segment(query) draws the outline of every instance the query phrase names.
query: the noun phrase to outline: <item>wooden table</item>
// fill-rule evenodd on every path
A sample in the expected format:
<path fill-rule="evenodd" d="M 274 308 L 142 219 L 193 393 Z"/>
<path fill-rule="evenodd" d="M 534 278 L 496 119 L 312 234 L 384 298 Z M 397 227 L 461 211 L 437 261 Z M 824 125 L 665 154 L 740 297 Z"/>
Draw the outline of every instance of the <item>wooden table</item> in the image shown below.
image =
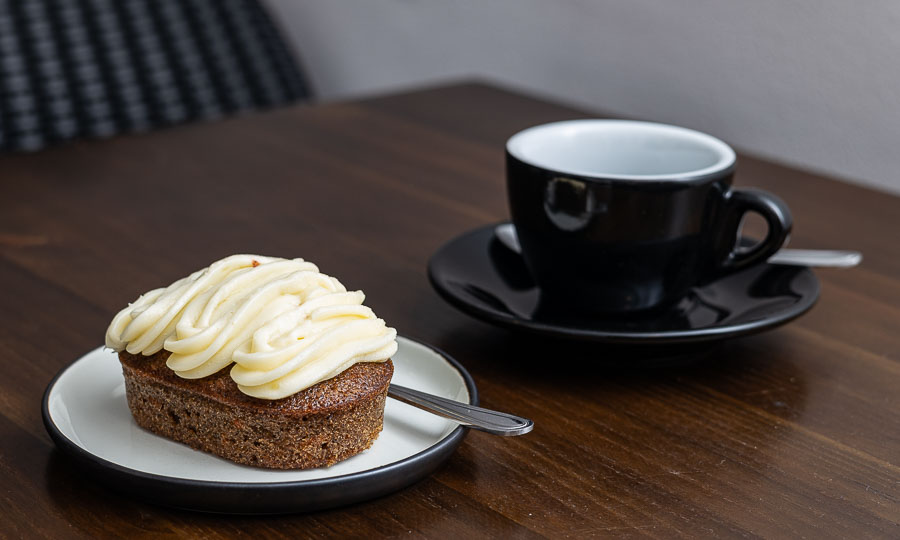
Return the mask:
<path fill-rule="evenodd" d="M 0 346 L 4 369 L 0 382 L 0 537 L 154 535 L 230 537 L 240 534 L 471 537 L 654 536 L 899 537 L 900 527 L 900 199 L 742 155 L 737 182 L 778 192 L 796 216 L 793 246 L 858 248 L 865 253 L 864 265 L 850 271 L 821 270 L 822 297 L 812 311 L 789 326 L 727 343 L 707 364 L 671 370 L 612 370 L 604 348 L 544 343 L 475 321 L 446 305 L 428 285 L 425 269 L 430 254 L 457 234 L 507 217 L 503 175 L 503 143 L 513 133 L 529 125 L 582 116 L 586 113 L 480 84 L 464 84 L 356 102 L 300 107 L 132 137 L 77 143 L 36 154 L 0 157 Z M 305 257 L 368 295 L 367 304 L 403 333 L 431 342 L 458 358 L 473 374 L 484 405 L 534 418 L 537 428 L 527 436 L 506 439 L 471 431 L 455 455 L 431 477 L 394 495 L 341 509 L 306 515 L 259 518 L 194 514 L 140 503 L 95 485 L 54 448 L 41 422 L 39 404 L 44 387 L 62 366 L 100 344 L 112 315 L 140 292 L 162 285 L 235 251 Z"/>

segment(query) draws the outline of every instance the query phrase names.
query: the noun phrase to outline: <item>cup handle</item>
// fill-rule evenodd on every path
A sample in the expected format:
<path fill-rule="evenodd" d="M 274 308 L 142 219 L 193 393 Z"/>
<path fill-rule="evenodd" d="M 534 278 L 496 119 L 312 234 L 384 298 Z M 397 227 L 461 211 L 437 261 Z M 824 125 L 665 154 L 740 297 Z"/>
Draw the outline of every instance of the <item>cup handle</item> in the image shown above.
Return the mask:
<path fill-rule="evenodd" d="M 751 188 L 735 189 L 728 192 L 726 223 L 722 230 L 729 235 L 731 247 L 720 264 L 721 272 L 730 273 L 766 261 L 783 246 L 791 231 L 793 219 L 787 205 L 778 197 L 766 191 Z M 750 211 L 760 214 L 767 221 L 768 231 L 766 237 L 760 242 L 748 248 L 738 248 L 738 230 L 743 216 Z"/>

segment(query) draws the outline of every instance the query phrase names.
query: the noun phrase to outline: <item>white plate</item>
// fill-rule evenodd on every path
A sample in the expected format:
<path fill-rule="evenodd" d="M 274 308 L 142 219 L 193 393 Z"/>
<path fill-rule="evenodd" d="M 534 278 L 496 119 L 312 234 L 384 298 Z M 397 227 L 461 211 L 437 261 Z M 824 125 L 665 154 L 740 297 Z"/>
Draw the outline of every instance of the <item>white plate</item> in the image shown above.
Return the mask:
<path fill-rule="evenodd" d="M 161 504 L 208 511 L 262 513 L 309 510 L 354 502 L 383 494 L 412 483 L 428 474 L 453 452 L 467 430 L 457 424 L 390 398 L 386 401 L 384 429 L 371 448 L 332 467 L 297 471 L 270 470 L 239 465 L 153 434 L 137 426 L 127 406 L 121 367 L 114 351 L 97 348 L 62 370 L 48 387 L 44 397 L 44 421 L 50 435 L 59 446 L 106 479 L 112 485 Z M 476 390 L 470 376 L 455 360 L 434 348 L 400 336 L 399 349 L 393 358 L 395 372 L 391 382 L 454 400 L 477 404 Z M 255 492 L 252 503 L 247 501 L 248 490 Z"/>

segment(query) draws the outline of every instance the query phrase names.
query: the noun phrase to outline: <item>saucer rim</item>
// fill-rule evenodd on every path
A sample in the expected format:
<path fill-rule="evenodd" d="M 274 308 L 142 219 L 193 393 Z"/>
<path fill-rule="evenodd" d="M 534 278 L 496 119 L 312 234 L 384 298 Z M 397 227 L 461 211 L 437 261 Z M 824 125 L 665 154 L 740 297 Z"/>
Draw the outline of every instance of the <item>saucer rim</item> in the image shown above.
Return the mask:
<path fill-rule="evenodd" d="M 807 266 L 803 266 L 811 278 L 814 290 L 808 295 L 803 295 L 799 301 L 783 311 L 781 315 L 743 323 L 692 329 L 648 332 L 608 331 L 550 324 L 518 317 L 514 314 L 504 315 L 495 310 L 481 308 L 477 305 L 467 302 L 447 289 L 436 276 L 435 261 L 450 246 L 467 238 L 489 230 L 488 240 L 493 240 L 493 230 L 499 225 L 508 221 L 502 221 L 470 230 L 454 237 L 443 244 L 430 256 L 427 267 L 427 273 L 430 284 L 442 299 L 469 316 L 485 322 L 509 329 L 550 337 L 567 338 L 610 344 L 635 344 L 648 345 L 710 342 L 756 334 L 786 324 L 809 311 L 818 301 L 821 291 L 821 284 L 813 271 Z M 767 263 L 761 263 L 770 266 L 780 266 Z"/>

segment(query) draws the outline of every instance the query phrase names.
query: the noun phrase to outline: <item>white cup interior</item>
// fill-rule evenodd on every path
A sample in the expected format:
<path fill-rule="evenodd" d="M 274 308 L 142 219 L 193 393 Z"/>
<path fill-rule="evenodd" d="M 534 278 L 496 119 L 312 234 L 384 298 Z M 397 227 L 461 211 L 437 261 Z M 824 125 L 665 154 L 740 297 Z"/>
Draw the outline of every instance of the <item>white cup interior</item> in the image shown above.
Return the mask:
<path fill-rule="evenodd" d="M 507 141 L 507 151 L 522 162 L 562 173 L 591 177 L 599 177 L 635 180 L 687 180 L 720 171 L 732 165 L 735 160 L 735 153 L 728 145 L 712 136 L 682 127 L 646 122 L 614 120 L 571 120 L 536 126 L 517 133 Z"/>

